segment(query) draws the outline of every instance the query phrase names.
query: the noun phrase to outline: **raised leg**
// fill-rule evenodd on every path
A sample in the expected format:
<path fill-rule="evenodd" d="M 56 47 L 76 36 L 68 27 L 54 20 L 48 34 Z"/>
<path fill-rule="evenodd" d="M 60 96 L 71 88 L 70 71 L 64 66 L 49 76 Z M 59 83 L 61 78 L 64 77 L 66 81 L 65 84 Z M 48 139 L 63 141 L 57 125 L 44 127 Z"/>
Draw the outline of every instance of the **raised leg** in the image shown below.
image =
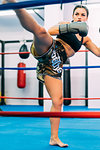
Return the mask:
<path fill-rule="evenodd" d="M 15 10 L 14 10 L 22 26 L 28 31 L 32 33 L 33 33 L 34 37 L 34 42 L 35 48 L 38 54 L 38 55 L 42 55 L 43 53 L 47 52 L 50 47 L 52 44 L 53 40 L 49 33 L 46 31 L 44 27 L 40 26 L 30 14 L 24 9 L 17 9 Z M 16 3 L 16 0 L 4 0 L 4 3 Z"/>

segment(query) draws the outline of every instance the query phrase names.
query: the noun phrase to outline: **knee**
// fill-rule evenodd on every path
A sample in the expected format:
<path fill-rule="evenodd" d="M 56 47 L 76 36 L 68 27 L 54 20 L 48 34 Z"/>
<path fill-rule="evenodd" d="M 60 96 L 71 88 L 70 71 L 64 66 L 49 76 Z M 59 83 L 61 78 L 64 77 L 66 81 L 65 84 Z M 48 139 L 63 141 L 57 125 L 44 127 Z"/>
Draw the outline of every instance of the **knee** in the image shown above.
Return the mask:
<path fill-rule="evenodd" d="M 47 32 L 44 27 L 40 27 L 39 31 L 38 32 L 39 36 L 43 36 L 43 35 L 47 34 Z"/>
<path fill-rule="evenodd" d="M 63 104 L 63 96 L 59 96 L 61 97 L 57 97 L 53 99 L 53 104 L 55 108 L 61 108 Z"/>

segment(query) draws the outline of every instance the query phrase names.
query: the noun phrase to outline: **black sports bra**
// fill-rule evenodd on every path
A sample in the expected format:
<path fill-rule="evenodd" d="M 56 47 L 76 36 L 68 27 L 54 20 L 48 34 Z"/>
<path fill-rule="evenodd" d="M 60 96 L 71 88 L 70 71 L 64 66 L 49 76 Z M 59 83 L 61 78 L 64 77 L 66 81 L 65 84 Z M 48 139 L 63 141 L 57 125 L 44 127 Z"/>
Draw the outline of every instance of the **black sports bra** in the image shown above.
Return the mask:
<path fill-rule="evenodd" d="M 62 40 L 67 43 L 67 44 L 71 46 L 72 49 L 76 52 L 81 48 L 83 40 L 83 36 L 81 40 L 82 41 L 79 41 L 75 34 L 71 33 L 63 33 L 65 34 L 61 34 L 56 37 Z"/>

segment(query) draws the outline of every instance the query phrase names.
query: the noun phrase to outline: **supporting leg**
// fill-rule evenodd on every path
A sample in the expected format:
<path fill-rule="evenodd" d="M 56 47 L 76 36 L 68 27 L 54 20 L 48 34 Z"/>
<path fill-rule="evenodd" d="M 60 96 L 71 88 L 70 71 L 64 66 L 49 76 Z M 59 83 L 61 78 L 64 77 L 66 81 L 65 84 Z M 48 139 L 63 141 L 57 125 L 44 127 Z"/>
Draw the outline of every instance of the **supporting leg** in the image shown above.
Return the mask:
<path fill-rule="evenodd" d="M 62 104 L 63 104 L 62 89 L 62 81 L 58 79 L 53 78 L 49 76 L 45 76 L 45 85 L 49 94 L 50 95 L 52 99 L 52 103 L 51 112 L 61 112 Z M 60 118 L 50 118 L 51 130 L 51 134 L 50 143 L 48 144 L 53 145 L 57 145 L 61 147 L 67 147 L 68 145 L 69 144 L 65 144 L 61 142 L 58 136 L 59 125 L 60 123 Z"/>

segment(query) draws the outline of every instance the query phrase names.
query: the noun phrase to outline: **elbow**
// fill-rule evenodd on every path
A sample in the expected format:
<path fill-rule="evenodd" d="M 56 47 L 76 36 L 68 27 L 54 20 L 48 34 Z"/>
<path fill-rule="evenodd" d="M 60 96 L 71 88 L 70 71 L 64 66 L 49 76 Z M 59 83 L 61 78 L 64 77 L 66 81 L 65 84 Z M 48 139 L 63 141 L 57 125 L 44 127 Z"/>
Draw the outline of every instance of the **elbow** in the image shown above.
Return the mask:
<path fill-rule="evenodd" d="M 100 52 L 95 53 L 96 56 L 99 57 L 100 57 Z"/>
<path fill-rule="evenodd" d="M 100 57 L 100 53 L 96 56 L 99 57 Z"/>
<path fill-rule="evenodd" d="M 46 34 L 47 32 L 45 28 L 44 27 L 40 27 L 39 34 L 41 35 L 42 34 Z"/>
<path fill-rule="evenodd" d="M 42 36 L 47 34 L 47 32 L 45 28 L 43 27 L 39 27 L 38 30 L 37 30 L 33 33 L 37 36 L 42 37 Z"/>
<path fill-rule="evenodd" d="M 98 47 L 97 49 L 96 56 L 99 57 L 100 57 L 100 49 Z"/>

